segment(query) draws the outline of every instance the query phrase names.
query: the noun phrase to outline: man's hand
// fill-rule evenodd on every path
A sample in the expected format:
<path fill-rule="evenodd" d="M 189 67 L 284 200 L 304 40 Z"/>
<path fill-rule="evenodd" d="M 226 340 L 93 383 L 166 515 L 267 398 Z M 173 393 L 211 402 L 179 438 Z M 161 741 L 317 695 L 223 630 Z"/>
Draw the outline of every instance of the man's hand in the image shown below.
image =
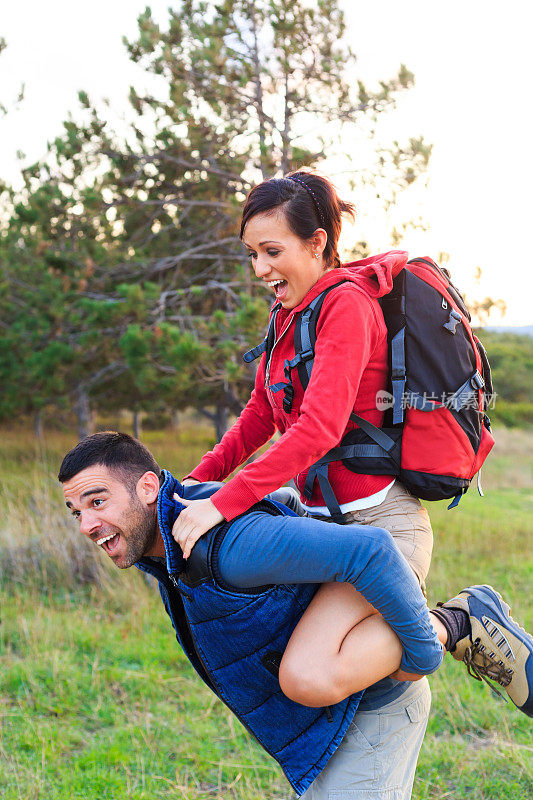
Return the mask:
<path fill-rule="evenodd" d="M 200 482 L 192 478 L 185 478 L 185 479 L 181 481 L 182 486 L 187 486 L 199 484 Z"/>
<path fill-rule="evenodd" d="M 388 676 L 399 681 L 407 681 L 411 682 L 420 680 L 425 676 L 418 674 L 408 673 L 400 669 L 390 674 L 392 675 Z"/>
<path fill-rule="evenodd" d="M 185 506 L 174 523 L 172 530 L 173 537 L 181 548 L 185 559 L 189 557 L 192 548 L 198 539 L 214 526 L 224 521 L 224 518 L 214 505 L 209 498 L 196 500 L 187 500 L 174 493 L 174 499 Z"/>

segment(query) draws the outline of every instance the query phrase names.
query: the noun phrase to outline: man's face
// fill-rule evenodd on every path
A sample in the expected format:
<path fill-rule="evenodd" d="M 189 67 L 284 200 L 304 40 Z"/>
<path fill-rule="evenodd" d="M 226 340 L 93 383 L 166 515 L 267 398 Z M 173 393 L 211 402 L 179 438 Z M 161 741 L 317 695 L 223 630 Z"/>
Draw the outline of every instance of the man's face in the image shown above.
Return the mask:
<path fill-rule="evenodd" d="M 159 554 L 156 504 L 158 487 L 157 475 L 147 473 L 139 479 L 135 488 L 131 490 L 123 481 L 121 474 L 100 465 L 94 465 L 83 470 L 62 485 L 67 506 L 78 520 L 81 532 L 102 548 L 119 568 L 123 569 L 131 566 L 144 556 Z"/>

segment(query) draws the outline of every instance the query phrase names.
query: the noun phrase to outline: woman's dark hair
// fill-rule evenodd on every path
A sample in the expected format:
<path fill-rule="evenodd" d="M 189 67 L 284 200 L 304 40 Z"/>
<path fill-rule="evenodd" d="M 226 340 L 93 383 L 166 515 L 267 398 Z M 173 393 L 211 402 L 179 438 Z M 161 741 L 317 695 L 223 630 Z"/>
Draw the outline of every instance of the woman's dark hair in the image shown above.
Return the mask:
<path fill-rule="evenodd" d="M 126 486 L 133 492 L 139 478 L 147 471 L 152 471 L 160 478 L 161 469 L 151 453 L 142 443 L 128 434 L 112 431 L 102 431 L 89 436 L 80 441 L 75 447 L 68 452 L 64 458 L 59 471 L 58 480 L 63 483 L 69 480 L 86 468 L 96 465 L 104 466 L 120 474 Z"/>
<path fill-rule="evenodd" d="M 355 218 L 355 208 L 353 204 L 343 201 L 338 197 L 335 187 L 328 179 L 310 171 L 299 170 L 279 179 L 275 178 L 263 182 L 254 187 L 248 195 L 243 210 L 239 237 L 243 238 L 245 226 L 252 217 L 259 213 L 274 212 L 277 208 L 282 208 L 291 231 L 303 240 L 310 240 L 317 228 L 323 228 L 327 234 L 327 242 L 323 255 L 326 265 L 337 267 L 341 265 L 337 250 L 342 222 L 342 215 L 346 213 Z"/>

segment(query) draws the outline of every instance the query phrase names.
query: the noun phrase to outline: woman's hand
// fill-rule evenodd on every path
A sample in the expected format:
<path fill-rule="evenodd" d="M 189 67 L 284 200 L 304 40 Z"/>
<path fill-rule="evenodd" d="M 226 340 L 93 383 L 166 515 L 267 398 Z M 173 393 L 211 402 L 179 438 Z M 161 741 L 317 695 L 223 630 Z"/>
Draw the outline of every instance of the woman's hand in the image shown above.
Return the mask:
<path fill-rule="evenodd" d="M 191 550 L 198 539 L 210 529 L 225 519 L 209 498 L 196 500 L 187 500 L 174 493 L 174 499 L 185 506 L 174 523 L 172 530 L 173 537 L 181 548 L 185 559 L 189 557 Z"/>
<path fill-rule="evenodd" d="M 200 482 L 192 478 L 187 478 L 181 481 L 182 486 L 186 486 L 193 485 L 201 483 Z"/>

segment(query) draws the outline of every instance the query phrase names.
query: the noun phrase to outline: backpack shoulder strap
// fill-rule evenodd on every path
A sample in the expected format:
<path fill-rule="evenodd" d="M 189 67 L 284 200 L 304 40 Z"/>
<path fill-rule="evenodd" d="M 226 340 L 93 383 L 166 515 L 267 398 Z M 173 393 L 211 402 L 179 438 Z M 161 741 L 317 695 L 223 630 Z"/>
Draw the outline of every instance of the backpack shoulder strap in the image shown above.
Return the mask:
<path fill-rule="evenodd" d="M 295 326 L 294 341 L 295 353 L 303 355 L 310 353 L 309 357 L 305 358 L 297 365 L 297 369 L 300 382 L 304 391 L 309 383 L 313 366 L 316 340 L 316 332 L 317 324 L 321 309 L 326 296 L 333 289 L 346 282 L 344 279 L 329 287 L 319 294 L 298 316 Z"/>
<path fill-rule="evenodd" d="M 250 363 L 261 355 L 266 352 L 267 363 L 274 345 L 275 339 L 275 326 L 277 314 L 281 307 L 281 303 L 277 303 L 273 308 L 268 327 L 266 337 L 260 344 L 243 354 L 243 359 L 246 363 Z"/>

